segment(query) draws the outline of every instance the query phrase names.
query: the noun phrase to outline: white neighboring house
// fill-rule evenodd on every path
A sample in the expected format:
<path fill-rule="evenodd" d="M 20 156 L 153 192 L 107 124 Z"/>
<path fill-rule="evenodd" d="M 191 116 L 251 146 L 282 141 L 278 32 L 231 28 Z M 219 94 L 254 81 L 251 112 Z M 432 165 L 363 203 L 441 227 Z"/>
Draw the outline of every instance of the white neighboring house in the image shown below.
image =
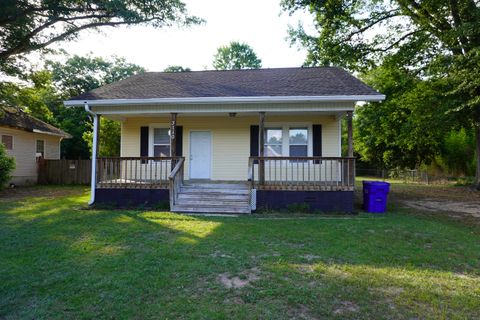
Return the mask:
<path fill-rule="evenodd" d="M 18 108 L 12 107 L 2 107 L 0 110 L 0 137 L 9 155 L 15 158 L 16 167 L 12 174 L 12 179 L 10 183 L 17 185 L 27 185 L 37 183 L 37 164 L 38 158 L 42 157 L 45 159 L 60 159 L 60 143 L 63 138 L 71 138 L 71 135 L 55 127 L 29 115 Z"/>

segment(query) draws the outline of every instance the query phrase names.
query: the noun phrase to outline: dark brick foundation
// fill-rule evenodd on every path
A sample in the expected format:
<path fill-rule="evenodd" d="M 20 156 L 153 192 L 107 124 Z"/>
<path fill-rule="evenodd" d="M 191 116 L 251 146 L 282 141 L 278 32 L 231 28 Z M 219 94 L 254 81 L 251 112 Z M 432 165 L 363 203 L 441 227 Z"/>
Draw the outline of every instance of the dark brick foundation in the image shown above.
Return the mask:
<path fill-rule="evenodd" d="M 120 207 L 126 207 L 144 205 L 149 207 L 164 204 L 168 205 L 169 201 L 169 190 L 165 189 L 96 189 L 95 196 L 95 204 L 109 204 Z"/>
<path fill-rule="evenodd" d="M 354 191 L 288 191 L 256 190 L 257 204 L 257 210 L 262 208 L 275 209 L 286 209 L 289 204 L 301 204 L 305 203 L 310 206 L 310 210 L 314 211 L 316 210 L 324 212 L 354 212 Z"/>

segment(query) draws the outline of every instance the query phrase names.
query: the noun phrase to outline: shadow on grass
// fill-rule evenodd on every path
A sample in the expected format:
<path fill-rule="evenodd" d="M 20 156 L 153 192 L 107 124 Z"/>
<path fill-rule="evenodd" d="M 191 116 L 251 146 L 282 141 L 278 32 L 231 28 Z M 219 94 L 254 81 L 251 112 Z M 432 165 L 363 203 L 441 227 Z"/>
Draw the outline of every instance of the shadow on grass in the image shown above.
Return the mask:
<path fill-rule="evenodd" d="M 83 210 L 86 196 L 52 199 L 36 199 L 0 204 L 0 297 L 0 317 L 26 318 L 73 317 L 89 318 L 107 314 L 116 317 L 176 317 L 188 314 L 192 317 L 282 318 L 297 315 L 301 304 L 312 315 L 363 318 L 374 317 L 388 313 L 398 315 L 426 314 L 448 315 L 459 311 L 468 317 L 480 308 L 474 300 L 478 295 L 480 259 L 480 242 L 477 234 L 456 225 L 393 214 L 384 219 L 319 220 L 260 220 L 247 217 L 239 219 L 185 216 L 166 212 L 123 210 Z M 262 269 L 260 279 L 254 284 L 239 290 L 227 289 L 216 280 L 219 274 L 239 274 L 254 267 Z"/>

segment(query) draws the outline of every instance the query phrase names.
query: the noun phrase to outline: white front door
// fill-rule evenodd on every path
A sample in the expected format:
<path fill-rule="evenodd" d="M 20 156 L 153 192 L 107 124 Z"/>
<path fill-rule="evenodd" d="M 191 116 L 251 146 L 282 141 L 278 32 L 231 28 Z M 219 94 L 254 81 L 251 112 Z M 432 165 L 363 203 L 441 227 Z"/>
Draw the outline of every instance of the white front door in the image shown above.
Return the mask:
<path fill-rule="evenodd" d="M 192 131 L 190 134 L 190 179 L 211 179 L 211 133 L 208 131 Z"/>

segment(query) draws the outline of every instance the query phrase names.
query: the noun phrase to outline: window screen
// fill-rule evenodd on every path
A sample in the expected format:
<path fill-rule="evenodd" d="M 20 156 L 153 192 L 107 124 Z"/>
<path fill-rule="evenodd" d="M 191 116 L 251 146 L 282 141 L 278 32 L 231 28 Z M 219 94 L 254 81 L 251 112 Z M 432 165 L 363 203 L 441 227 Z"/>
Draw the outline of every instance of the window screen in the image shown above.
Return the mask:
<path fill-rule="evenodd" d="M 2 135 L 1 138 L 2 138 L 2 142 L 7 150 L 13 150 L 13 136 L 9 135 Z"/>
<path fill-rule="evenodd" d="M 304 157 L 308 156 L 308 128 L 289 128 L 289 156 L 296 157 Z"/>
<path fill-rule="evenodd" d="M 267 128 L 265 131 L 265 152 L 266 156 L 282 156 L 282 136 L 283 136 L 282 132 L 282 128 Z"/>
<path fill-rule="evenodd" d="M 169 129 L 167 128 L 154 128 L 153 147 L 153 153 L 154 157 L 166 157 L 170 156 L 170 138 Z"/>
<path fill-rule="evenodd" d="M 37 155 L 40 154 L 41 154 L 42 158 L 44 155 L 44 140 L 36 140 L 36 151 Z"/>

